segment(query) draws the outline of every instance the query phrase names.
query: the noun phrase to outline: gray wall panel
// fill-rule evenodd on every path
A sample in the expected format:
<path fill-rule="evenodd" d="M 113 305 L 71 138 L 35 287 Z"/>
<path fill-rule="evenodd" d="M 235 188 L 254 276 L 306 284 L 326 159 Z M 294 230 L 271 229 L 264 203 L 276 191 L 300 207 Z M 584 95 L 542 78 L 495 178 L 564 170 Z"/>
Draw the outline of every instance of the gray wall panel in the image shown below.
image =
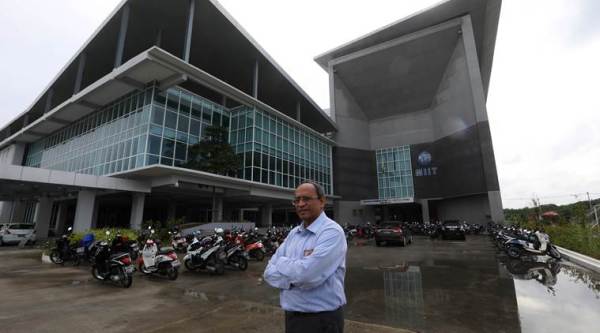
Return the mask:
<path fill-rule="evenodd" d="M 333 154 L 334 190 L 336 195 L 342 196 L 342 200 L 349 201 L 358 201 L 364 199 L 372 199 L 378 197 L 377 188 L 377 179 L 375 155 L 374 151 L 355 149 L 340 147 L 334 147 Z"/>

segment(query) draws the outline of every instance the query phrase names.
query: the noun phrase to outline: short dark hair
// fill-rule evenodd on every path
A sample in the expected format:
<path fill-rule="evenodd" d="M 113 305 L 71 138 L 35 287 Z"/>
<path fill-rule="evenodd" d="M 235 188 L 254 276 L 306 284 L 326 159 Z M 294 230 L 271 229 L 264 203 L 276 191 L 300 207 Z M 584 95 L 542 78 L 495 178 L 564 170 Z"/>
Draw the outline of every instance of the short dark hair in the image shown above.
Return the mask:
<path fill-rule="evenodd" d="M 318 199 L 324 198 L 325 196 L 325 192 L 322 186 L 316 182 L 312 180 L 306 180 L 300 185 L 305 184 L 311 184 L 315 189 Z"/>

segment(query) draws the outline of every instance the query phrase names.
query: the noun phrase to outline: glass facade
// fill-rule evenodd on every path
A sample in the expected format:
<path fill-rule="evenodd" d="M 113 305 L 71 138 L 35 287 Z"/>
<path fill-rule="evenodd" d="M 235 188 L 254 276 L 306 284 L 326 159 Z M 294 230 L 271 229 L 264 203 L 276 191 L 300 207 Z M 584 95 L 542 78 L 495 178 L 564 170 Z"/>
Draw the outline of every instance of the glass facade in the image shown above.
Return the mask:
<path fill-rule="evenodd" d="M 327 194 L 332 194 L 331 173 L 331 145 L 316 135 L 278 117 L 261 110 L 243 106 L 232 110 L 230 137 L 230 142 L 235 149 L 236 153 L 243 155 L 244 161 L 243 168 L 239 171 L 237 176 L 244 179 L 287 188 L 296 188 L 303 180 L 310 179 L 321 184 Z"/>
<path fill-rule="evenodd" d="M 410 198 L 414 197 L 414 190 L 412 172 L 410 150 L 410 145 L 395 147 L 376 150 L 376 156 L 379 199 Z"/>
<path fill-rule="evenodd" d="M 230 109 L 178 87 L 160 91 L 153 85 L 141 92 L 135 92 L 53 134 L 30 145 L 25 165 L 36 167 L 97 175 L 106 175 L 154 164 L 182 166 L 188 158 L 189 147 L 202 140 L 205 127 L 219 125 L 229 129 L 229 142 L 243 159 L 243 167 L 238 170 L 236 178 L 293 189 L 304 179 L 311 179 L 323 185 L 327 194 L 333 193 L 331 181 L 331 145 L 317 135 L 280 117 L 252 107 L 244 106 Z"/>
<path fill-rule="evenodd" d="M 131 93 L 116 101 L 110 105 L 30 145 L 26 159 L 25 165 L 34 167 L 97 175 L 104 175 L 132 169 L 143 165 L 149 118 L 152 101 L 153 88 L 149 87 L 143 91 Z"/>

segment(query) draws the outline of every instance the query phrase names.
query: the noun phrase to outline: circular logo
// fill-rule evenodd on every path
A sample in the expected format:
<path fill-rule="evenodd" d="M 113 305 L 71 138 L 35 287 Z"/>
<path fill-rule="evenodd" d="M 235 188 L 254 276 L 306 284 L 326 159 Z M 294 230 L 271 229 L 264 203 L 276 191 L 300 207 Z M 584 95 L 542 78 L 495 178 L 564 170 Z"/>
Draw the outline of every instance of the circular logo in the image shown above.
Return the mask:
<path fill-rule="evenodd" d="M 422 166 L 426 166 L 430 165 L 432 160 L 432 156 L 429 152 L 425 151 L 422 151 L 418 156 L 418 164 Z"/>

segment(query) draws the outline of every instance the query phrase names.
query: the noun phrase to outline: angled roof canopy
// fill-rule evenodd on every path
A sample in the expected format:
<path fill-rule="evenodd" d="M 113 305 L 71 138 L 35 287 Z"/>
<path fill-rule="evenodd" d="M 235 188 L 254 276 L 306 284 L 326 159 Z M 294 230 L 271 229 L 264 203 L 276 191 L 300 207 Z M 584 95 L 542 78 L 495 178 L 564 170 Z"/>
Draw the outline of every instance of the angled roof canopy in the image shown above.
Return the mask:
<path fill-rule="evenodd" d="M 0 130 L 0 141 L 5 140 L 58 106 L 139 54 L 155 46 L 181 59 L 185 59 L 186 36 L 190 11 L 193 15 L 189 63 L 234 87 L 252 98 L 255 68 L 258 64 L 258 90 L 255 99 L 292 118 L 296 118 L 297 107 L 301 112 L 301 122 L 321 133 L 336 131 L 336 125 L 329 117 L 249 35 L 215 0 L 123 0 L 39 96 L 29 108 Z M 87 112 L 82 112 L 79 118 L 76 113 L 70 121 L 83 117 Z"/>

